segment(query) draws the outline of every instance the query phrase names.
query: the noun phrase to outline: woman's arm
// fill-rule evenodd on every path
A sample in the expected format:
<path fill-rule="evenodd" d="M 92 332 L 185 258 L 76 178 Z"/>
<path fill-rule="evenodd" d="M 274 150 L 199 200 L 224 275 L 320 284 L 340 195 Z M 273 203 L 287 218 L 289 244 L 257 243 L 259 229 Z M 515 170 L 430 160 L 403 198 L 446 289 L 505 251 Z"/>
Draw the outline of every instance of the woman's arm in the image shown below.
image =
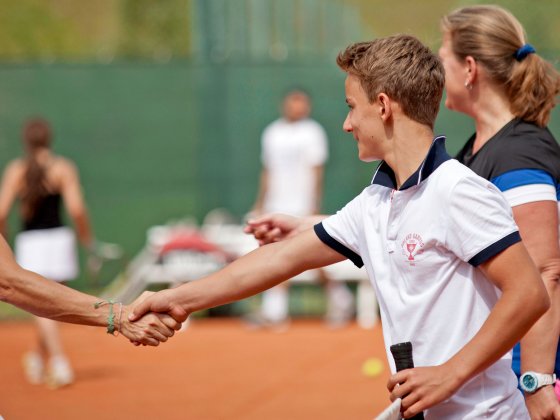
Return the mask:
<path fill-rule="evenodd" d="M 13 204 L 16 198 L 18 185 L 19 184 L 23 173 L 21 163 L 18 161 L 14 161 L 8 165 L 4 172 L 0 187 L 0 234 L 4 236 L 7 240 L 7 219 Z"/>
<path fill-rule="evenodd" d="M 551 307 L 534 325 L 521 341 L 521 372 L 531 371 L 548 374 L 553 374 L 560 331 L 560 252 L 558 232 L 558 206 L 557 201 L 538 201 L 519 205 L 513 208 L 514 218 L 519 228 L 522 239 L 543 280 L 551 302 Z M 546 386 L 531 394 L 526 394 L 526 403 L 533 418 L 560 418 L 560 404 L 557 399 L 552 386 Z M 554 412 L 557 417 L 552 417 Z"/>
<path fill-rule="evenodd" d="M 93 242 L 93 236 L 88 214 L 82 192 L 78 172 L 73 163 L 64 159 L 60 158 L 57 163 L 59 166 L 59 174 L 58 178 L 60 183 L 61 192 L 67 211 L 75 226 L 77 235 L 80 243 L 86 247 L 90 247 Z"/>
<path fill-rule="evenodd" d="M 8 246 L 4 240 L 0 237 L 0 301 L 11 304 L 38 316 L 65 322 L 94 326 L 107 327 L 109 315 L 111 308 L 108 303 L 95 309 L 93 305 L 101 299 L 77 291 L 56 282 L 50 281 L 37 274 L 23 269 L 16 263 Z M 175 329 L 180 328 L 180 324 L 171 318 L 152 314 L 133 324 L 129 322 L 127 318 L 129 307 L 123 305 L 121 314 L 121 304 L 115 304 L 112 309 L 115 315 L 114 325 L 123 335 L 131 341 L 148 345 L 157 345 L 173 335 Z"/>

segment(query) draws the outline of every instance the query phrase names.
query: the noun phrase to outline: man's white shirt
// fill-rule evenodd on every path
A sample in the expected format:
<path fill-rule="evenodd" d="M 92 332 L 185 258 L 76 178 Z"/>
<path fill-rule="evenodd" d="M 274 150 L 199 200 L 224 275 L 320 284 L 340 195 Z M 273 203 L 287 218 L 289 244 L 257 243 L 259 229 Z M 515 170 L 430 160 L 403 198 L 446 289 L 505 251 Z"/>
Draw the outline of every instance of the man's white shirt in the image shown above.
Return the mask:
<path fill-rule="evenodd" d="M 316 198 L 314 168 L 324 165 L 328 157 L 328 146 L 326 134 L 321 125 L 312 119 L 307 119 L 291 122 L 281 118 L 268 125 L 262 136 L 262 162 L 268 173 L 268 188 L 263 207 L 266 213 L 280 212 L 299 216 L 308 215 L 315 211 Z"/>

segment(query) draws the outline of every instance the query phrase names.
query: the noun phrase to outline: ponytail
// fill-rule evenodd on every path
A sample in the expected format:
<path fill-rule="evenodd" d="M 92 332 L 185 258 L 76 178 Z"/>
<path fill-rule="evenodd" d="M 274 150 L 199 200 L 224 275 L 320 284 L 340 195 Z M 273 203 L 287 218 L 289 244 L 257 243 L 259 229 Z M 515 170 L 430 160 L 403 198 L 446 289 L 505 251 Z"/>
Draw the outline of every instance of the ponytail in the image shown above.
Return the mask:
<path fill-rule="evenodd" d="M 515 116 L 526 121 L 532 122 L 541 127 L 546 126 L 549 120 L 551 111 L 556 105 L 556 99 L 560 91 L 560 75 L 551 64 L 536 54 L 530 54 L 521 61 L 514 61 L 510 78 L 506 83 L 506 93 L 510 103 L 511 111 Z"/>
<path fill-rule="evenodd" d="M 39 162 L 37 158 L 37 153 L 41 150 L 50 147 L 51 141 L 51 132 L 49 124 L 43 119 L 36 118 L 29 121 L 25 124 L 23 131 L 23 138 L 26 151 L 26 169 L 24 177 L 24 185 L 21 197 L 22 211 L 24 219 L 29 220 L 34 214 L 39 203 L 49 192 L 45 184 L 45 169 Z"/>

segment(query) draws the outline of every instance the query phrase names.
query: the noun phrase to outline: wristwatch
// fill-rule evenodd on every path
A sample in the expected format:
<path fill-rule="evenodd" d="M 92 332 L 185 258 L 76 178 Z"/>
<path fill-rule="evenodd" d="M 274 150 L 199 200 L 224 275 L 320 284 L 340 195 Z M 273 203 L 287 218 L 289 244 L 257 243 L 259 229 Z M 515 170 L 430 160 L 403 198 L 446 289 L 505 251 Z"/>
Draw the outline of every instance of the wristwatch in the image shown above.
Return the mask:
<path fill-rule="evenodd" d="M 556 374 L 544 374 L 528 371 L 521 375 L 519 382 L 519 384 L 522 390 L 528 393 L 534 393 L 540 388 L 547 385 L 551 385 L 555 383 L 556 379 Z"/>

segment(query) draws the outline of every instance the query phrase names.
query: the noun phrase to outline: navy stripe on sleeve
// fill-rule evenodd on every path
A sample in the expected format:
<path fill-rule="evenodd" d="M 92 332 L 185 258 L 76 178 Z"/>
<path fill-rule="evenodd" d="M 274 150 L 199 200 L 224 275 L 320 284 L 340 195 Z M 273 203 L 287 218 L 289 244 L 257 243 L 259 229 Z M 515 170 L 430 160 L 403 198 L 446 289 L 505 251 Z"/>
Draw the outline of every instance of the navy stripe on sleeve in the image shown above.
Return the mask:
<path fill-rule="evenodd" d="M 322 223 L 319 223 L 314 226 L 314 230 L 317 235 L 321 241 L 331 248 L 349 259 L 360 269 L 364 264 L 360 256 L 356 253 L 339 242 L 330 236 L 326 231 Z"/>
<path fill-rule="evenodd" d="M 521 241 L 520 235 L 518 231 L 515 231 L 481 251 L 468 261 L 472 266 L 477 266 L 483 263 L 514 244 Z"/>

